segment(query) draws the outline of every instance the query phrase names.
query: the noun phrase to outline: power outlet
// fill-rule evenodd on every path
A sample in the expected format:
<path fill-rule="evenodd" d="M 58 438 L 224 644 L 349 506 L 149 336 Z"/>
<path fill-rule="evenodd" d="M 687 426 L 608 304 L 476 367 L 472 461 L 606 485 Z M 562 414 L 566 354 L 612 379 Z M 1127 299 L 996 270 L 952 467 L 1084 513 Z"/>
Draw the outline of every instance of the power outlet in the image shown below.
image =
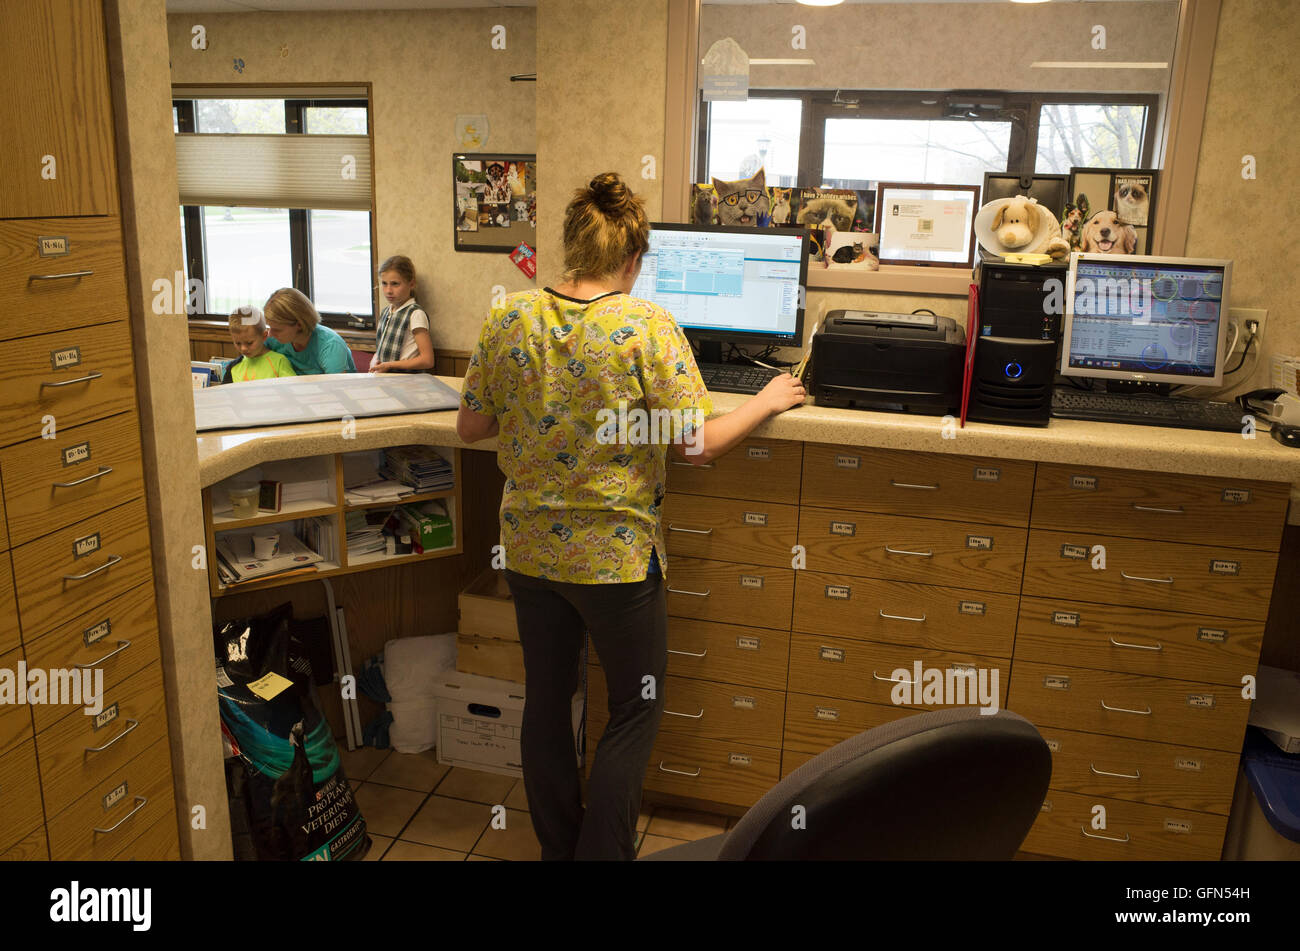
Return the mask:
<path fill-rule="evenodd" d="M 1268 313 L 1267 309 L 1241 308 L 1228 308 L 1228 318 L 1231 323 L 1236 323 L 1240 329 L 1237 347 L 1233 353 L 1242 352 L 1249 337 L 1246 325 L 1248 321 L 1255 321 L 1258 325 L 1254 348 L 1254 352 L 1259 352 L 1264 334 L 1266 318 Z"/>

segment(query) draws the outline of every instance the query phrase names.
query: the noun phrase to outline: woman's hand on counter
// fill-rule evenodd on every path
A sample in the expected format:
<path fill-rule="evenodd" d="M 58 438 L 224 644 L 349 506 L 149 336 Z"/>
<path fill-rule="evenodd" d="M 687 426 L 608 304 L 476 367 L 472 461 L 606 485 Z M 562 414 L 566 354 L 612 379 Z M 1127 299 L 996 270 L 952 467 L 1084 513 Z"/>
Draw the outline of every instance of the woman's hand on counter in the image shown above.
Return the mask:
<path fill-rule="evenodd" d="M 782 373 L 774 377 L 754 398 L 768 410 L 767 416 L 771 416 L 803 404 L 807 394 L 802 380 L 792 374 Z"/>

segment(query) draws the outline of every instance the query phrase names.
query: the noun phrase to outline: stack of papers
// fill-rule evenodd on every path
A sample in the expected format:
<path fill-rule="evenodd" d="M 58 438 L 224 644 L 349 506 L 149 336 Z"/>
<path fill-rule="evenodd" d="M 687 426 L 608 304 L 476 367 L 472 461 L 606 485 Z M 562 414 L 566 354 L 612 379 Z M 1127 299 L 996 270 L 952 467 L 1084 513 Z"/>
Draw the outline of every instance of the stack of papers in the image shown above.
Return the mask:
<path fill-rule="evenodd" d="M 400 482 L 389 480 L 378 480 L 367 484 L 345 487 L 345 494 L 346 502 L 353 505 L 380 502 L 399 502 L 404 498 L 414 493 L 415 489 Z"/>
<path fill-rule="evenodd" d="M 295 534 L 312 550 L 318 553 L 322 559 L 336 564 L 340 563 L 337 533 L 333 520 L 327 517 L 320 516 L 312 518 L 300 519 L 295 522 Z"/>
<path fill-rule="evenodd" d="M 383 450 L 384 463 L 380 470 L 380 474 L 409 486 L 417 493 L 448 490 L 454 487 L 454 477 L 451 464 L 434 449 L 426 446 L 400 446 Z"/>
<path fill-rule="evenodd" d="M 350 560 L 362 555 L 387 551 L 388 545 L 383 529 L 393 513 L 382 510 L 354 511 L 346 514 L 346 534 L 347 554 Z"/>
<path fill-rule="evenodd" d="M 278 553 L 270 559 L 258 560 L 253 555 L 252 531 L 220 533 L 217 537 L 218 571 L 222 582 L 227 585 L 307 569 L 315 572 L 315 564 L 323 560 L 321 555 L 307 546 L 297 537 L 284 533 L 280 536 Z"/>

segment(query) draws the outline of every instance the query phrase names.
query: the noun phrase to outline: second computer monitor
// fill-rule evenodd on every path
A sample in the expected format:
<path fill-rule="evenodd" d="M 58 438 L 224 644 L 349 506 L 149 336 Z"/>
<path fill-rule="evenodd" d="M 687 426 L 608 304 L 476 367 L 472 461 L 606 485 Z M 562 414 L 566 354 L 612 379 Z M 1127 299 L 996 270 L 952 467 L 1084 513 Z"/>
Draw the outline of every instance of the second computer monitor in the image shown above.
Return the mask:
<path fill-rule="evenodd" d="M 650 249 L 643 257 L 641 272 L 631 294 L 663 306 L 694 340 L 800 347 L 802 342 L 808 247 L 807 232 L 795 229 L 761 229 L 664 223 L 651 224 Z"/>
<path fill-rule="evenodd" d="M 1065 290 L 1065 315 L 1060 373 L 1069 376 L 1217 387 L 1222 383 L 1231 261 L 1167 257 L 1078 253 L 1072 255 Z"/>

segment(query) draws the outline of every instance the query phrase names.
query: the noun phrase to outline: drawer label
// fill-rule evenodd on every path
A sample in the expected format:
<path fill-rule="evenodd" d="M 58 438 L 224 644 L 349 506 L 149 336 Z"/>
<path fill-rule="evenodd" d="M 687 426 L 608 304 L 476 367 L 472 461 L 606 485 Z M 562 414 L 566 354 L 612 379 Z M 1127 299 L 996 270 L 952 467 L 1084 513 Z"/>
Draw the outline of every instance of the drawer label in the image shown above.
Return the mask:
<path fill-rule="evenodd" d="M 1197 640 L 1215 643 L 1225 643 L 1227 639 L 1228 634 L 1226 630 L 1201 627 L 1197 629 Z"/>
<path fill-rule="evenodd" d="M 111 618 L 106 618 L 94 626 L 88 628 L 83 631 L 83 642 L 85 646 L 90 646 L 99 641 L 107 637 L 111 634 Z"/>
<path fill-rule="evenodd" d="M 851 598 L 851 589 L 849 586 L 837 585 L 827 585 L 825 588 L 825 596 L 830 599 L 847 600 Z"/>
<path fill-rule="evenodd" d="M 729 753 L 729 764 L 739 766 L 750 766 L 752 763 L 752 757 L 746 754 Z"/>
<path fill-rule="evenodd" d="M 854 536 L 856 532 L 856 523 L 834 521 L 830 523 L 830 532 L 833 535 L 848 536 Z"/>
<path fill-rule="evenodd" d="M 1183 757 L 1176 757 L 1174 761 L 1174 765 L 1176 769 L 1191 771 L 1203 771 L 1203 765 L 1201 761 L 1193 758 Z"/>
<path fill-rule="evenodd" d="M 966 539 L 966 547 L 971 549 L 982 550 L 991 550 L 993 546 L 993 536 L 968 535 Z"/>
<path fill-rule="evenodd" d="M 117 719 L 119 710 L 119 704 L 115 703 L 106 708 L 94 718 L 93 729 L 97 731 L 107 724 Z"/>
<path fill-rule="evenodd" d="M 64 256 L 71 252 L 67 236 L 38 236 L 38 254 L 42 257 Z"/>
<path fill-rule="evenodd" d="M 1169 819 L 1165 819 L 1163 825 L 1166 832 L 1178 834 L 1191 834 L 1191 826 L 1188 822 Z"/>
<path fill-rule="evenodd" d="M 1189 706 L 1206 709 L 1215 707 L 1215 699 L 1213 694 L 1194 694 L 1187 697 L 1187 702 Z"/>
<path fill-rule="evenodd" d="M 1213 559 L 1210 564 L 1210 574 L 1237 576 L 1240 570 L 1240 562 L 1221 559 Z"/>
<path fill-rule="evenodd" d="M 823 646 L 819 646 L 819 659 L 832 662 L 843 662 L 845 658 L 845 653 L 844 649 Z"/>
<path fill-rule="evenodd" d="M 1043 678 L 1044 687 L 1051 689 L 1066 690 L 1070 689 L 1070 680 L 1069 676 L 1050 675 Z"/>
<path fill-rule="evenodd" d="M 770 459 L 770 447 L 752 446 L 747 448 L 747 458 L 757 460 L 766 460 Z"/>
<path fill-rule="evenodd" d="M 67 447 L 62 451 L 63 466 L 68 466 L 77 464 L 88 461 L 91 457 L 90 442 L 86 441 L 75 445 Z"/>
<path fill-rule="evenodd" d="M 1050 739 L 1044 740 L 1050 751 L 1055 753 L 1060 751 L 1060 744 L 1058 740 Z"/>
<path fill-rule="evenodd" d="M 95 552 L 99 550 L 101 545 L 100 534 L 97 532 L 90 535 L 81 537 L 74 540 L 74 558 L 80 558 Z"/>
<path fill-rule="evenodd" d="M 759 589 L 763 588 L 763 576 L 741 575 L 739 581 L 742 587 L 754 589 Z"/>
<path fill-rule="evenodd" d="M 860 468 L 860 457 L 852 455 L 837 455 L 835 458 L 835 466 L 842 469 L 849 469 L 856 470 Z"/>
<path fill-rule="evenodd" d="M 744 512 L 744 522 L 747 525 L 762 526 L 767 526 L 768 516 L 764 513 L 760 513 Z"/>
<path fill-rule="evenodd" d="M 1072 559 L 1086 559 L 1088 556 L 1088 550 L 1087 546 L 1068 544 L 1061 545 L 1061 557 Z"/>
<path fill-rule="evenodd" d="M 815 715 L 816 719 L 830 721 L 835 721 L 839 719 L 840 714 L 838 710 L 819 706 L 815 708 Z"/>
<path fill-rule="evenodd" d="M 1080 490 L 1096 490 L 1097 486 L 1097 479 L 1095 476 L 1075 475 L 1070 478 L 1070 488 Z"/>
<path fill-rule="evenodd" d="M 1222 491 L 1221 498 L 1222 502 L 1235 504 L 1248 503 L 1251 498 L 1251 490 L 1246 489 L 1226 488 Z"/>
<path fill-rule="evenodd" d="M 996 482 L 1000 480 L 1000 469 L 995 467 L 975 467 L 973 477 L 975 481 L 988 482 Z"/>
<path fill-rule="evenodd" d="M 1078 627 L 1080 623 L 1080 616 L 1078 612 L 1056 611 L 1052 614 L 1051 623 L 1055 625 L 1074 627 Z"/>
<path fill-rule="evenodd" d="M 78 366 L 81 362 L 80 348 L 76 346 L 50 351 L 50 361 L 53 369 L 63 369 Z"/>
<path fill-rule="evenodd" d="M 738 649 L 755 651 L 760 649 L 760 638 L 751 636 L 738 636 L 736 640 Z"/>
<path fill-rule="evenodd" d="M 961 601 L 959 604 L 959 614 L 975 616 L 984 616 L 986 613 L 986 606 L 984 602 L 968 601 Z"/>
<path fill-rule="evenodd" d="M 108 811 L 119 802 L 126 797 L 128 790 L 128 783 L 125 781 L 105 795 L 101 800 L 104 811 Z"/>
<path fill-rule="evenodd" d="M 734 708 L 746 710 L 754 710 L 756 707 L 756 701 L 754 697 L 738 696 L 733 696 L 732 701 Z"/>

